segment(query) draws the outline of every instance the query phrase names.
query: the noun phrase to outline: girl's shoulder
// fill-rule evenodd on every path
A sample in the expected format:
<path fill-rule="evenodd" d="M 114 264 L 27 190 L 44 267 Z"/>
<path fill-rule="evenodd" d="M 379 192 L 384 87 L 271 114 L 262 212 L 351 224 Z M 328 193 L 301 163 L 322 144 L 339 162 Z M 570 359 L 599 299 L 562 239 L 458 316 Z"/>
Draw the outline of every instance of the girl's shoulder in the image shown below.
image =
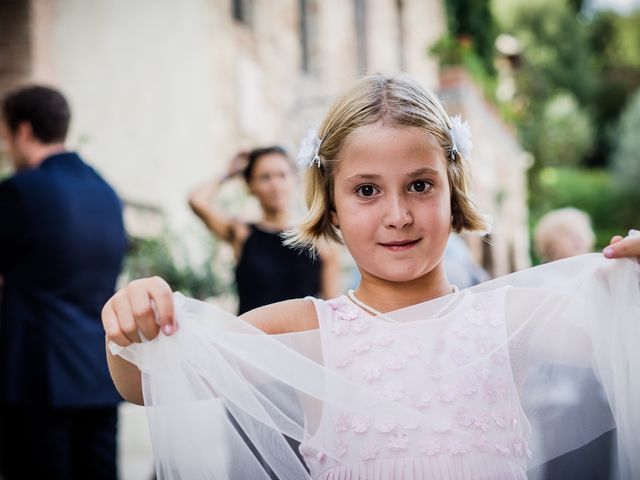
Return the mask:
<path fill-rule="evenodd" d="M 257 327 L 266 333 L 271 334 L 277 334 L 292 333 L 318 329 L 318 318 L 314 303 L 322 301 L 308 297 L 303 299 L 297 299 L 282 301 L 254 309 L 242 315 L 241 318 Z"/>

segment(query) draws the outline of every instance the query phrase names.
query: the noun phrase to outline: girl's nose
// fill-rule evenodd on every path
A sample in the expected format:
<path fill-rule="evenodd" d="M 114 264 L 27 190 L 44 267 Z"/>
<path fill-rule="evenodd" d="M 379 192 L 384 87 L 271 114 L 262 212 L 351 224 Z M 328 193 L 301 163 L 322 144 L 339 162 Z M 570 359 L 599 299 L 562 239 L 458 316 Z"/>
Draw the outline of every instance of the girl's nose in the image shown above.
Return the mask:
<path fill-rule="evenodd" d="M 392 228 L 401 229 L 411 224 L 413 219 L 408 204 L 402 195 L 390 195 L 386 204 L 385 226 Z"/>

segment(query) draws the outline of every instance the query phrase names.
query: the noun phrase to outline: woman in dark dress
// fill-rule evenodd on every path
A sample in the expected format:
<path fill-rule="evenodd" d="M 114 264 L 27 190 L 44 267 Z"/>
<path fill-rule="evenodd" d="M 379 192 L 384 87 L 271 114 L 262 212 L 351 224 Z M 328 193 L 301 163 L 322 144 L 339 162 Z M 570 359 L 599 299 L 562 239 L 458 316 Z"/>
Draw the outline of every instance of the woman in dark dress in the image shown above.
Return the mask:
<path fill-rule="evenodd" d="M 255 149 L 248 153 L 239 153 L 232 160 L 226 175 L 197 187 L 189 196 L 189 205 L 215 236 L 231 244 L 236 258 L 236 281 L 239 300 L 239 314 L 260 306 L 284 300 L 309 296 L 332 298 L 339 293 L 337 256 L 333 250 L 321 251 L 316 259 L 305 253 L 283 246 L 280 234 L 289 227 L 290 215 L 290 201 L 295 185 L 295 171 L 285 151 L 280 146 Z M 243 175 L 250 193 L 256 197 L 260 205 L 262 213 L 261 219 L 255 224 L 246 223 L 221 212 L 213 206 L 212 202 L 221 184 L 227 180 L 239 174 Z"/>
<path fill-rule="evenodd" d="M 231 244 L 236 258 L 236 282 L 239 301 L 238 314 L 279 301 L 308 296 L 332 298 L 338 295 L 338 265 L 336 253 L 331 248 L 321 252 L 314 258 L 305 251 L 298 251 L 283 245 L 281 233 L 289 227 L 290 200 L 295 184 L 295 171 L 284 149 L 276 146 L 239 153 L 233 158 L 226 175 L 197 187 L 189 196 L 189 206 L 215 236 Z M 221 184 L 241 173 L 249 190 L 258 200 L 263 214 L 257 223 L 247 223 L 222 213 L 211 204 Z M 234 417 L 229 413 L 233 423 L 258 459 L 262 460 Z M 298 454 L 299 443 L 287 437 L 292 449 Z M 270 472 L 271 479 L 277 480 L 276 474 Z M 251 422 L 245 418 L 243 422 Z"/>

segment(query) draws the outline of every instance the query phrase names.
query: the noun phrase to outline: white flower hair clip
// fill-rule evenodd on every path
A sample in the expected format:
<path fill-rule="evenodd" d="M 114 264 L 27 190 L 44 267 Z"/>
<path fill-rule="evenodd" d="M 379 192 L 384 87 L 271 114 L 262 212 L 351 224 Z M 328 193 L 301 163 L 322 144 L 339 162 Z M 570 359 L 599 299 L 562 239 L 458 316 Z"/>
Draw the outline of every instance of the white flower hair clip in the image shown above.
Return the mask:
<path fill-rule="evenodd" d="M 464 158 L 468 160 L 473 144 L 471 140 L 471 133 L 469 125 L 467 121 L 463 122 L 460 115 L 452 116 L 452 126 L 450 130 L 450 136 L 452 144 L 451 159 L 455 160 L 457 154 L 460 154 Z"/>
<path fill-rule="evenodd" d="M 318 138 L 315 128 L 310 128 L 304 138 L 302 139 L 297 157 L 297 162 L 300 167 L 305 168 L 310 168 L 314 163 L 319 169 L 321 166 L 321 160 L 319 155 L 319 151 L 322 141 L 319 137 Z"/>

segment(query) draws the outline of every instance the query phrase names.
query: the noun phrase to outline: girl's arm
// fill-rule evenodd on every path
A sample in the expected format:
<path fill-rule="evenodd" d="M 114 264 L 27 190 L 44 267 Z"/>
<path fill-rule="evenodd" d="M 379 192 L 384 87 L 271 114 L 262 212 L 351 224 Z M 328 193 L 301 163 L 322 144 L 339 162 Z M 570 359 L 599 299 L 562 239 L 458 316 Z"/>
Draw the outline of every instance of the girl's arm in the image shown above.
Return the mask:
<path fill-rule="evenodd" d="M 107 340 L 123 346 L 141 342 L 139 331 L 148 340 L 155 338 L 161 329 L 165 335 L 172 335 L 177 327 L 175 320 L 173 298 L 170 286 L 158 276 L 133 281 L 115 294 L 105 305 L 102 311 L 102 318 Z M 314 305 L 308 300 L 298 299 L 278 303 L 259 308 L 246 313 L 241 318 L 269 334 L 277 334 L 310 330 L 317 328 L 318 323 Z M 141 374 L 137 367 L 120 357 L 112 354 L 107 348 L 107 360 L 111 376 L 117 389 L 124 399 L 139 405 L 144 404 L 141 383 Z"/>
<path fill-rule="evenodd" d="M 121 346 L 127 346 L 141 340 L 138 332 L 142 332 L 147 339 L 152 339 L 156 337 L 161 329 L 168 335 L 172 334 L 175 328 L 173 299 L 170 287 L 164 280 L 158 277 L 153 277 L 133 281 L 113 295 L 104 306 L 102 312 L 102 320 L 107 342 L 112 341 Z M 111 376 L 120 395 L 126 400 L 139 405 L 143 405 L 143 401 L 140 372 L 137 367 L 120 357 L 114 354 L 107 348 L 107 361 Z"/>

